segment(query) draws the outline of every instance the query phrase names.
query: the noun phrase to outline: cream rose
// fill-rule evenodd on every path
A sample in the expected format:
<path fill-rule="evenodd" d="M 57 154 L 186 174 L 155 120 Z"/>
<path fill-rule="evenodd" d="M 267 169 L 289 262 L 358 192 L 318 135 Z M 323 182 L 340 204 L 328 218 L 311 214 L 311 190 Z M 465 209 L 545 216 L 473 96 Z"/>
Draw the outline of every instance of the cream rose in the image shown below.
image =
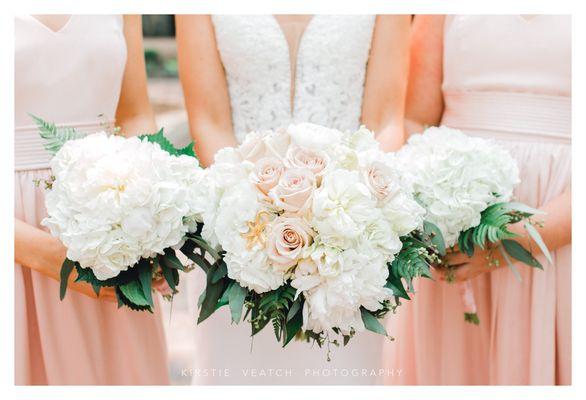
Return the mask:
<path fill-rule="evenodd" d="M 289 136 L 278 132 L 268 131 L 263 131 L 259 132 L 253 132 L 246 136 L 245 140 L 239 148 L 239 151 L 243 159 L 254 163 L 265 157 L 270 157 L 283 158 L 289 146 L 290 142 Z"/>
<path fill-rule="evenodd" d="M 313 237 L 313 232 L 307 223 L 299 218 L 279 217 L 273 221 L 269 231 L 267 250 L 268 258 L 272 261 L 273 265 L 279 269 L 284 271 L 295 265 L 302 256 L 304 250 L 311 244 Z"/>
<path fill-rule="evenodd" d="M 307 169 L 296 169 L 287 169 L 282 175 L 277 186 L 272 189 L 269 193 L 276 206 L 281 208 L 290 213 L 295 213 L 302 212 L 309 207 L 312 196 L 315 186 L 315 177 L 312 172 Z"/>
<path fill-rule="evenodd" d="M 288 151 L 284 162 L 287 167 L 292 168 L 304 168 L 308 169 L 317 177 L 322 176 L 327 169 L 330 162 L 329 156 L 324 152 L 317 150 L 311 150 L 295 146 L 291 146 Z"/>
<path fill-rule="evenodd" d="M 260 191 L 266 195 L 268 194 L 271 189 L 277 185 L 284 170 L 283 164 L 276 157 L 266 157 L 259 160 L 255 163 L 251 178 L 253 182 Z"/>
<path fill-rule="evenodd" d="M 380 162 L 373 162 L 370 166 L 366 168 L 365 175 L 365 180 L 370 190 L 378 200 L 383 200 L 389 198 L 398 191 L 397 183 L 393 182 L 393 178 L 391 173 L 386 165 Z"/>

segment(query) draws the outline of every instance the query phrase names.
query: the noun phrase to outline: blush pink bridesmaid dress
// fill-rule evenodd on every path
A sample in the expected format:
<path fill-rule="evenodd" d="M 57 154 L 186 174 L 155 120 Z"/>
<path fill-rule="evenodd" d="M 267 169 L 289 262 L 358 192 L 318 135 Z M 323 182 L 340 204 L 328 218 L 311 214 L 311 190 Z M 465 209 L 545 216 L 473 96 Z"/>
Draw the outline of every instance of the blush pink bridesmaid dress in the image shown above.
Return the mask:
<path fill-rule="evenodd" d="M 91 132 L 112 126 L 118 101 L 126 59 L 126 50 L 122 16 L 83 16 L 73 15 L 59 31 L 53 31 L 32 16 L 16 17 L 15 25 L 15 217 L 38 227 L 45 214 L 43 189 L 35 187 L 34 180 L 50 177 L 48 166 L 50 156 L 45 150 L 28 112 L 60 125 L 74 127 L 80 131 Z M 70 290 L 63 301 L 59 301 L 59 283 L 25 267 L 15 264 L 15 383 L 19 385 L 38 384 L 64 385 L 135 384 L 168 384 L 165 341 L 158 307 L 154 314 L 133 312 L 126 309 L 117 309 L 117 304 L 90 298 Z"/>
<path fill-rule="evenodd" d="M 517 200 L 538 208 L 571 186 L 571 18 L 567 16 L 447 16 L 444 29 L 443 91 L 445 108 L 441 124 L 460 129 L 470 135 L 495 139 L 509 150 L 519 163 L 521 182 L 515 194 Z M 419 282 L 414 300 L 404 305 L 390 322 L 388 329 L 397 340 L 386 346 L 384 356 L 387 367 L 400 371 L 384 383 L 391 384 L 455 384 L 538 385 L 571 384 L 571 249 L 569 245 L 554 252 L 552 266 L 540 257 L 545 270 L 536 270 L 521 264 L 516 265 L 522 279 L 520 283 L 507 267 L 472 279 L 481 325 L 475 326 L 464 322 L 462 303 L 457 286 L 425 280 Z"/>

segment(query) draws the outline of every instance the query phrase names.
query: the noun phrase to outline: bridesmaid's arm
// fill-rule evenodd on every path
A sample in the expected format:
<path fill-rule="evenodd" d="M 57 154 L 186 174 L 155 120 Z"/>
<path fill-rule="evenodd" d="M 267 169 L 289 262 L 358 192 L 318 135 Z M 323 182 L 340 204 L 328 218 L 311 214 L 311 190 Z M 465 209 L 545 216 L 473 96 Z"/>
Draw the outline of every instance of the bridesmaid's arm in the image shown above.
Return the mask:
<path fill-rule="evenodd" d="M 18 219 L 15 219 L 15 233 L 14 237 L 15 241 L 14 247 L 15 257 L 15 262 L 38 272 L 59 282 L 61 266 L 66 256 L 66 250 L 59 240 L 55 238 L 48 233 Z M 76 275 L 74 270 L 70 277 L 68 288 L 93 298 L 96 298 L 93 288 L 88 284 L 80 282 L 74 282 Z M 110 288 L 103 288 L 100 293 L 100 299 L 111 301 L 116 301 L 115 292 Z M 58 296 L 57 292 L 54 296 Z"/>
<path fill-rule="evenodd" d="M 124 32 L 127 48 L 127 60 L 123 77 L 120 96 L 116 114 L 116 125 L 120 127 L 123 135 L 128 137 L 143 134 L 154 133 L 157 129 L 153 112 L 148 96 L 146 69 L 144 56 L 141 15 L 126 15 L 124 18 Z"/>
<path fill-rule="evenodd" d="M 176 15 L 176 34 L 178 53 L 179 72 L 184 94 L 186 107 L 189 119 L 190 133 L 195 142 L 196 151 L 203 166 L 207 166 L 213 163 L 215 153 L 221 148 L 237 145 L 232 126 L 230 104 L 227 83 L 221 60 L 217 48 L 213 24 L 209 15 Z"/>
<path fill-rule="evenodd" d="M 409 45 L 411 17 L 406 15 L 378 15 L 376 21 L 369 60 L 366 73 L 364 97 L 362 111 L 362 123 L 377 133 L 377 138 L 385 151 L 396 151 L 404 144 L 404 119 L 405 103 L 409 58 Z"/>
<path fill-rule="evenodd" d="M 436 126 L 440 124 L 444 107 L 442 91 L 443 73 L 443 36 L 445 16 L 437 15 L 417 15 L 413 23 L 411 42 L 409 80 L 407 89 L 405 127 L 407 136 L 414 133 L 420 133 L 428 126 Z"/>
<path fill-rule="evenodd" d="M 572 235 L 571 194 L 571 190 L 569 187 L 567 190 L 540 208 L 546 214 L 542 215 L 538 215 L 534 218 L 536 221 L 543 222 L 543 227 L 535 226 L 541 236 L 549 251 L 553 251 L 571 243 Z M 454 269 L 454 277 L 456 281 L 462 281 L 473 278 L 483 273 L 494 271 L 496 268 L 488 265 L 486 259 L 489 254 L 485 251 L 475 251 L 474 257 L 470 258 L 464 254 L 460 253 L 453 253 L 448 259 L 449 265 L 461 265 Z M 524 247 L 531 250 L 533 254 L 541 254 L 539 247 L 535 244 L 525 231 L 521 222 L 512 226 L 510 230 L 520 235 L 520 237 L 515 239 L 521 243 Z M 507 265 L 506 261 L 502 259 L 500 252 L 493 252 L 492 257 L 497 259 L 499 263 L 499 268 L 506 267 Z"/>

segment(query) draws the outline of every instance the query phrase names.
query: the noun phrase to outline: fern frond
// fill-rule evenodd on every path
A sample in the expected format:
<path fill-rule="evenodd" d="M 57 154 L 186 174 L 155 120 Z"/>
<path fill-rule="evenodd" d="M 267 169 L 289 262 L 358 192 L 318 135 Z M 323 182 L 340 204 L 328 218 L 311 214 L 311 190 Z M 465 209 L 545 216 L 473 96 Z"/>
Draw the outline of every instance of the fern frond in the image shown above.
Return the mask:
<path fill-rule="evenodd" d="M 481 219 L 479 224 L 475 227 L 469 229 L 461 233 L 458 242 L 460 249 L 470 256 L 474 254 L 474 245 L 484 249 L 490 244 L 499 242 L 504 239 L 516 238 L 516 234 L 508 230 L 508 226 L 515 222 L 515 217 L 510 208 L 506 206 L 506 203 L 498 203 L 490 206 L 481 213 Z"/>
<path fill-rule="evenodd" d="M 30 114 L 31 117 L 39 129 L 39 134 L 45 141 L 44 148 L 54 156 L 63 146 L 68 141 L 78 139 L 85 137 L 86 135 L 78 132 L 74 129 L 69 127 L 67 128 L 57 128 L 54 123 L 50 123 L 37 116 Z"/>

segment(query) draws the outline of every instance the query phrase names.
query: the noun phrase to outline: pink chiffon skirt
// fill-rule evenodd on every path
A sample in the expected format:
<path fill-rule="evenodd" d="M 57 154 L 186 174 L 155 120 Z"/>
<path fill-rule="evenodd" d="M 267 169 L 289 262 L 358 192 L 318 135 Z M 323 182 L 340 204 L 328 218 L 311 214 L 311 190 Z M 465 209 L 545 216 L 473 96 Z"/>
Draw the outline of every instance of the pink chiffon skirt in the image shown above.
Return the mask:
<path fill-rule="evenodd" d="M 159 385 L 168 384 L 168 378 L 165 339 L 158 305 L 154 314 L 133 312 L 127 309 L 118 309 L 115 303 L 96 300 L 70 290 L 62 302 L 59 298 L 59 283 L 25 267 L 15 264 L 15 384 L 20 385 L 40 384 L 61 385 Z M 47 179 L 51 172 L 46 169 L 33 170 L 15 172 L 15 217 L 37 227 L 45 215 L 43 190 L 34 186 L 34 179 Z"/>

